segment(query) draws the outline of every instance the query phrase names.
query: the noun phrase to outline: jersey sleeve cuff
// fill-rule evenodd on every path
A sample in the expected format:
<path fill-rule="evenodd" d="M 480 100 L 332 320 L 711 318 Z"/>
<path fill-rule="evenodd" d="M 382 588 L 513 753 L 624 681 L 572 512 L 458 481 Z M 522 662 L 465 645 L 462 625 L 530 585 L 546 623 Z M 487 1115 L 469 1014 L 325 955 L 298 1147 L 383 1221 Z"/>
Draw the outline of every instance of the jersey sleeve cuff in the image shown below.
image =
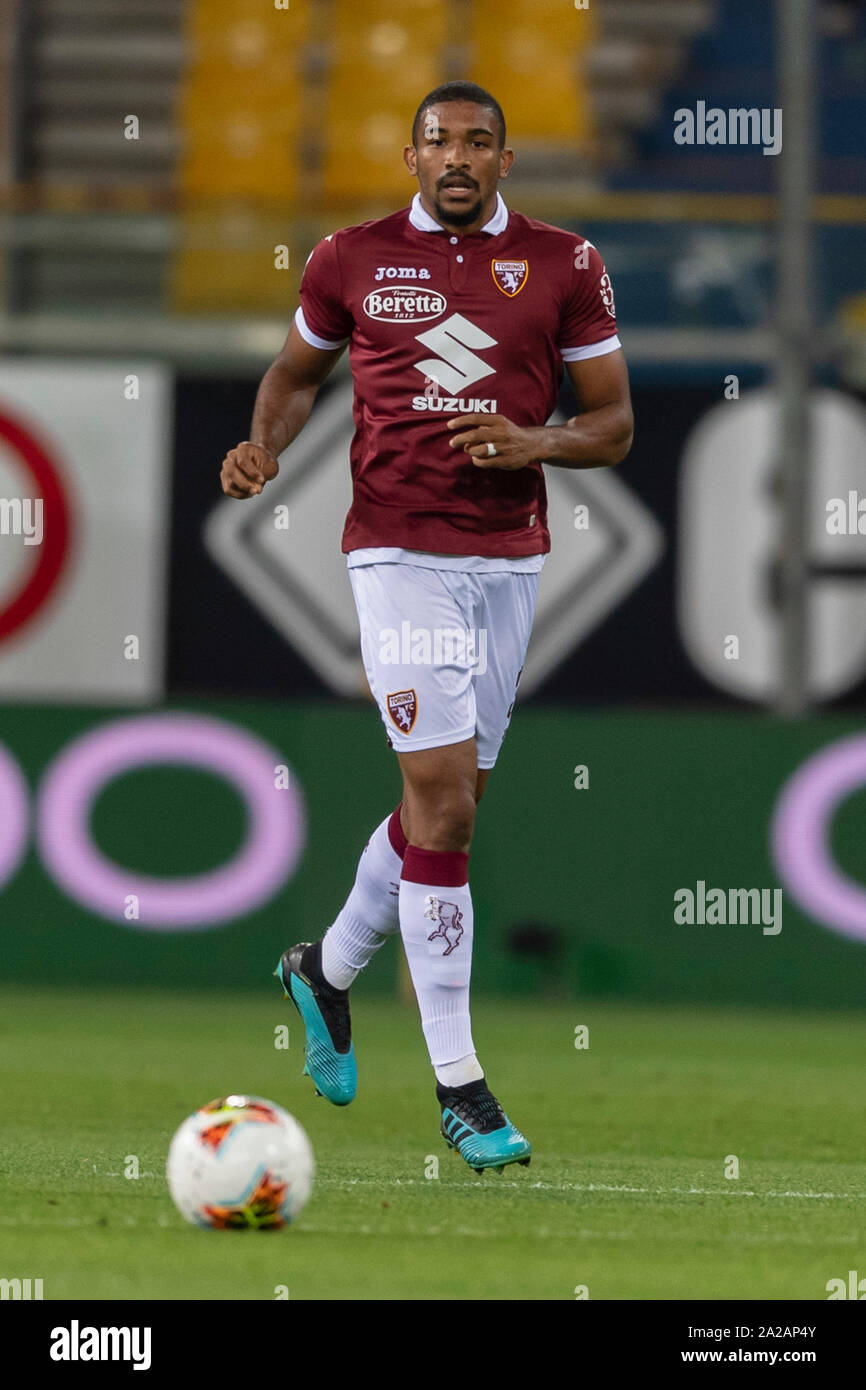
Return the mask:
<path fill-rule="evenodd" d="M 295 316 L 295 323 L 299 332 L 308 344 L 320 350 L 332 350 L 343 347 L 348 341 L 348 337 L 338 341 L 330 340 L 320 337 L 311 330 L 307 324 L 302 307 L 298 306 Z"/>
<path fill-rule="evenodd" d="M 607 354 L 621 347 L 618 335 L 613 336 L 600 342 L 584 346 L 560 348 L 560 354 L 563 361 L 575 361 L 588 359 Z"/>

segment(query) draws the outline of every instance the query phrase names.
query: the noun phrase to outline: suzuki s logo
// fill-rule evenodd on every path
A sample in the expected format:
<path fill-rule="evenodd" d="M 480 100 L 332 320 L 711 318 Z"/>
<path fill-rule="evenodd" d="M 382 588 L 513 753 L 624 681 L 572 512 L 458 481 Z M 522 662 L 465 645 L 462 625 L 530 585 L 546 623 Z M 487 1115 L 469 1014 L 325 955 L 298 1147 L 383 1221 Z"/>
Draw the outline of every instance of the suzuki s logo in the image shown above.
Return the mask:
<path fill-rule="evenodd" d="M 471 349 L 483 349 L 497 346 L 497 341 L 460 314 L 456 313 L 443 323 L 416 337 L 420 344 L 439 355 L 415 364 L 415 368 L 426 378 L 430 378 L 449 394 L 458 395 L 467 387 L 494 373 L 495 369 L 489 365 Z"/>
<path fill-rule="evenodd" d="M 387 322 L 421 322 L 438 317 L 448 306 L 444 296 L 435 292 L 397 286 L 387 292 L 375 291 L 368 294 L 363 303 L 364 312 L 371 318 Z"/>

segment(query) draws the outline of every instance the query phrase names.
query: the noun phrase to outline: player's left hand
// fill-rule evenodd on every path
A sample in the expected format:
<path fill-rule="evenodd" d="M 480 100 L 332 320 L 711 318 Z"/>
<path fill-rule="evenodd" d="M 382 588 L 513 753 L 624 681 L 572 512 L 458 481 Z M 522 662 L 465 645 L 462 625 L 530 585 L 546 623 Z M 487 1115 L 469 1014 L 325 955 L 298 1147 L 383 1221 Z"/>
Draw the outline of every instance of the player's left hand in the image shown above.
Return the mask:
<path fill-rule="evenodd" d="M 515 470 L 524 467 L 538 456 L 533 450 L 533 431 L 523 429 L 502 415 L 474 413 L 456 417 L 448 422 L 448 429 L 453 434 L 449 442 L 452 449 L 463 448 L 471 457 L 473 464 L 479 467 Z M 494 445 L 497 454 L 491 456 L 487 446 L 489 442 Z"/>

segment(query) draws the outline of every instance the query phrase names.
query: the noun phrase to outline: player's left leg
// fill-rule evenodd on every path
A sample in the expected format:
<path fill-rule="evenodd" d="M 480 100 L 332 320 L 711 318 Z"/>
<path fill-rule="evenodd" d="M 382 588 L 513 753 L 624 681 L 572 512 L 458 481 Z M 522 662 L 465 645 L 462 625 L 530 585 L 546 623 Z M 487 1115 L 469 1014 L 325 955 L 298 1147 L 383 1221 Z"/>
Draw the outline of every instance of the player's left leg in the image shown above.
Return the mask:
<path fill-rule="evenodd" d="M 473 932 L 473 910 L 468 878 L 468 861 L 477 801 L 487 777 L 478 775 L 475 739 L 456 744 L 399 754 L 404 780 L 404 813 L 410 841 L 405 851 L 400 886 L 400 928 L 421 1016 L 422 1027 L 436 1078 L 442 1135 L 477 1172 L 489 1167 L 500 1169 L 512 1162 L 529 1163 L 531 1146 L 509 1119 L 489 1089 L 472 1041 L 469 1001 Z"/>
<path fill-rule="evenodd" d="M 452 823 L 453 839 L 443 838 L 443 814 L 447 822 L 452 797 L 447 788 L 470 783 L 473 765 L 460 746 L 430 750 L 445 757 L 442 768 L 424 767 L 419 753 L 400 758 L 404 774 L 403 828 L 408 841 L 401 882 L 401 930 L 409 959 L 422 982 L 416 989 L 422 1014 L 430 1016 L 425 1032 L 436 1074 L 444 1137 L 474 1168 L 501 1167 L 508 1162 L 528 1162 L 531 1149 L 489 1090 L 472 1044 L 469 1016 L 469 976 L 472 916 L 467 873 L 469 839 L 465 832 L 466 798 L 461 802 L 462 814 Z M 533 623 L 537 599 L 539 574 L 498 573 L 471 576 L 460 597 L 476 626 L 475 650 L 479 658 L 472 680 L 476 736 L 474 740 L 475 802 L 479 801 L 510 722 Z M 445 920 L 424 943 L 425 934 L 411 918 L 407 909 L 414 892 L 405 885 L 415 869 L 414 845 L 451 849 L 455 877 L 465 882 L 465 888 L 424 888 L 424 894 L 438 899 L 434 915 Z M 465 982 L 456 973 L 450 985 L 431 980 L 423 947 L 440 946 L 438 931 L 454 938 L 455 906 L 465 933 L 451 953 L 452 963 L 464 944 L 470 948 L 462 961 Z M 442 875 L 449 860 L 440 857 L 441 870 L 420 865 L 421 873 Z M 465 861 L 452 854 L 464 848 L 467 854 Z M 441 1013 L 448 1021 L 444 1026 L 436 1020 Z"/>

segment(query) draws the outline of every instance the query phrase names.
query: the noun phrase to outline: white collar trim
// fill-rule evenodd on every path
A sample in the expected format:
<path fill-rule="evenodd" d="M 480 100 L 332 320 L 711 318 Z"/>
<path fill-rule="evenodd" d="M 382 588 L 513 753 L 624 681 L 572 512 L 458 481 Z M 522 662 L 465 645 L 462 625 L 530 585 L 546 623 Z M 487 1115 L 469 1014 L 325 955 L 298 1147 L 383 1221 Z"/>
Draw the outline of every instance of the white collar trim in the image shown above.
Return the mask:
<path fill-rule="evenodd" d="M 428 213 L 421 204 L 420 193 L 416 193 L 413 199 L 409 214 L 409 222 L 419 230 L 430 232 L 437 232 L 447 230 Z M 508 220 L 508 209 L 501 195 L 497 191 L 497 201 L 496 210 L 491 218 L 480 230 L 489 235 L 496 235 L 505 230 Z"/>

